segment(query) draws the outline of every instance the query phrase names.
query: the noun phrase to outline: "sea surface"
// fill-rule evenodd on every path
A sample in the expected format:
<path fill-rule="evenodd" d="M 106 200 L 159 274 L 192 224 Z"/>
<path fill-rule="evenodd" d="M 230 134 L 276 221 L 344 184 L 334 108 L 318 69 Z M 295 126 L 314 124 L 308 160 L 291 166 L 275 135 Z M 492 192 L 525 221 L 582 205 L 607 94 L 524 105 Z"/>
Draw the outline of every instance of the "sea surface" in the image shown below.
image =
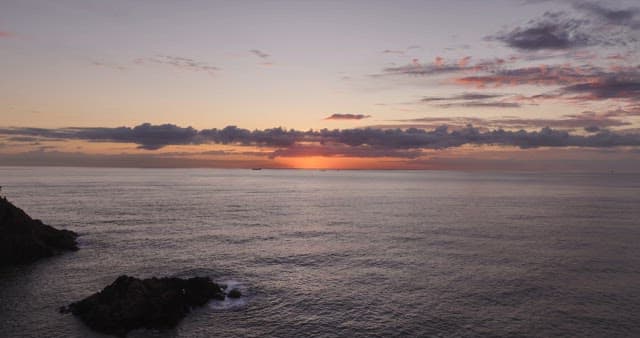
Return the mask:
<path fill-rule="evenodd" d="M 360 171 L 40 168 L 0 167 L 2 193 L 33 217 L 53 226 L 79 232 L 80 250 L 22 266 L 0 269 L 0 337 L 99 337 L 71 314 L 59 314 L 58 308 L 100 290 L 122 274 L 140 277 L 163 276 L 204 276 L 240 287 L 245 296 L 237 301 L 213 302 L 190 313 L 175 329 L 163 331 L 135 330 L 128 337 L 391 337 L 395 336 L 474 337 L 490 336 L 575 337 L 640 337 L 640 174 L 479 173 L 432 171 Z"/>

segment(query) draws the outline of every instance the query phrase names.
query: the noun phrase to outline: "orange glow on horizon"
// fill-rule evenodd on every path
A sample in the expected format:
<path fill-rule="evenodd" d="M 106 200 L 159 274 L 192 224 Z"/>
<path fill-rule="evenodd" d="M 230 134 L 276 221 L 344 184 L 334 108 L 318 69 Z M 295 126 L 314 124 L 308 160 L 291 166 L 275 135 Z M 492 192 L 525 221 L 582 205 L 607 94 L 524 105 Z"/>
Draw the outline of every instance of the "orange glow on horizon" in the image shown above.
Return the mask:
<path fill-rule="evenodd" d="M 397 158 L 368 158 L 346 157 L 334 157 L 312 156 L 300 157 L 278 158 L 278 162 L 282 163 L 285 167 L 295 169 L 385 169 L 396 168 L 398 167 Z"/>

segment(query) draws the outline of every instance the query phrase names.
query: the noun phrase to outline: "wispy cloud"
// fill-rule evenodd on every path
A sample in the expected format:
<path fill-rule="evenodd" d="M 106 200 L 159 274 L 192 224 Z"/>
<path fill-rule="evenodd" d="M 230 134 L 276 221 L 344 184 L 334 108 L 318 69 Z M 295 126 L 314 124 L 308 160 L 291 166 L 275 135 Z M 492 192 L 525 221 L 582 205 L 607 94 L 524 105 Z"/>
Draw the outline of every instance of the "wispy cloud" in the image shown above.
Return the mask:
<path fill-rule="evenodd" d="M 534 85 L 538 85 L 555 86 L 597 81 L 605 76 L 614 74 L 608 74 L 600 68 L 592 66 L 575 66 L 566 65 L 542 65 L 534 67 L 526 67 L 507 69 L 491 69 L 483 74 L 459 77 L 454 79 L 454 82 L 463 85 L 472 85 L 481 88 L 492 86 L 496 87 L 501 86 Z"/>
<path fill-rule="evenodd" d="M 411 63 L 405 65 L 385 68 L 382 75 L 401 75 L 420 76 L 437 75 L 454 73 L 470 69 L 466 67 L 460 67 L 460 65 L 456 63 L 447 65 L 442 57 L 436 57 L 433 62 L 427 63 L 420 62 L 420 59 L 413 59 Z"/>
<path fill-rule="evenodd" d="M 521 104 L 516 102 L 497 102 L 475 101 L 468 101 L 466 102 L 458 102 L 438 104 L 439 107 L 444 108 L 460 107 L 471 108 L 517 108 L 521 107 Z"/>
<path fill-rule="evenodd" d="M 190 58 L 177 56 L 161 55 L 157 55 L 153 57 L 138 58 L 134 60 L 134 63 L 139 65 L 148 64 L 158 64 L 171 66 L 182 70 L 186 70 L 200 72 L 205 72 L 210 75 L 214 75 L 219 68 L 202 61 L 200 61 Z"/>
<path fill-rule="evenodd" d="M 103 68 L 116 70 L 120 71 L 124 71 L 128 68 L 126 67 L 118 64 L 105 62 L 99 61 L 91 61 L 91 64 L 97 67 Z"/>
<path fill-rule="evenodd" d="M 504 59 L 500 58 L 481 60 L 473 63 L 471 55 L 452 60 L 447 60 L 443 57 L 437 56 L 432 62 L 423 62 L 418 59 L 414 59 L 409 63 L 404 65 L 384 68 L 381 74 L 374 74 L 373 77 L 394 76 L 428 77 L 433 76 L 467 73 L 473 73 L 489 71 L 501 68 L 508 63 L 516 60 L 514 59 Z"/>
<path fill-rule="evenodd" d="M 335 113 L 325 118 L 325 120 L 360 120 L 372 117 L 370 115 L 358 114 L 345 114 Z"/>
<path fill-rule="evenodd" d="M 420 100 L 420 102 L 432 104 L 442 108 L 460 107 L 475 108 L 517 108 L 521 106 L 521 103 L 512 101 L 502 100 L 495 101 L 497 99 L 507 97 L 507 94 L 463 93 L 445 97 L 425 97 Z"/>
<path fill-rule="evenodd" d="M 630 125 L 632 123 L 616 119 L 606 117 L 581 115 L 573 117 L 565 116 L 564 118 L 552 119 L 531 119 L 523 118 L 501 119 L 492 120 L 491 123 L 502 126 L 512 128 L 552 127 L 557 128 L 590 128 L 597 127 L 599 131 L 607 127 L 616 127 Z"/>
<path fill-rule="evenodd" d="M 475 101 L 478 100 L 482 100 L 499 98 L 505 96 L 505 94 L 500 94 L 478 93 L 463 93 L 459 94 L 445 97 L 429 97 L 429 96 L 421 98 L 421 102 L 429 102 L 450 101 L 465 100 L 463 101 L 471 100 Z"/>
<path fill-rule="evenodd" d="M 398 50 L 390 49 L 386 49 L 381 52 L 384 54 L 391 54 L 400 55 L 404 55 L 406 54 L 406 50 Z"/>
<path fill-rule="evenodd" d="M 260 58 L 265 59 L 269 58 L 271 55 L 260 50 L 256 49 L 253 49 L 249 51 L 251 52 L 251 53 Z"/>
<path fill-rule="evenodd" d="M 547 127 L 564 130 L 565 129 L 576 129 L 597 128 L 598 132 L 610 127 L 620 127 L 633 125 L 625 119 L 632 116 L 640 116 L 640 112 L 627 111 L 623 110 L 615 110 L 602 113 L 587 111 L 577 114 L 571 114 L 562 116 L 558 118 L 535 118 L 513 117 L 491 118 L 467 117 L 429 117 L 400 120 L 394 121 L 402 124 L 394 124 L 386 125 L 385 128 L 410 128 L 414 127 L 427 128 L 432 128 L 442 125 L 446 125 L 457 128 L 473 125 L 487 130 L 492 128 L 523 129 L 529 130 Z"/>
<path fill-rule="evenodd" d="M 261 50 L 255 49 L 248 51 L 255 56 L 262 60 L 259 64 L 260 65 L 269 67 L 274 65 L 274 63 L 271 59 L 271 55 Z"/>
<path fill-rule="evenodd" d="M 577 95 L 572 97 L 573 99 L 586 100 L 626 99 L 638 102 L 640 102 L 640 76 L 633 74 L 637 76 L 622 76 L 618 77 L 604 78 L 597 82 L 581 83 L 565 87 L 560 90 L 561 95 Z"/>
<path fill-rule="evenodd" d="M 417 50 L 422 48 L 418 45 L 412 45 L 402 49 L 386 49 L 381 52 L 383 54 L 395 55 L 400 56 L 405 56 L 411 52 L 413 50 Z"/>
<path fill-rule="evenodd" d="M 545 65 L 534 67 L 496 70 L 480 75 L 465 76 L 456 78 L 452 82 L 462 85 L 475 87 L 480 89 L 491 87 L 528 85 L 558 87 L 545 93 L 529 96 L 520 96 L 519 100 L 525 101 L 548 100 L 552 99 L 576 102 L 615 100 L 628 104 L 640 103 L 640 67 L 615 67 L 608 70 L 594 66 L 572 66 L 568 64 L 562 65 Z"/>

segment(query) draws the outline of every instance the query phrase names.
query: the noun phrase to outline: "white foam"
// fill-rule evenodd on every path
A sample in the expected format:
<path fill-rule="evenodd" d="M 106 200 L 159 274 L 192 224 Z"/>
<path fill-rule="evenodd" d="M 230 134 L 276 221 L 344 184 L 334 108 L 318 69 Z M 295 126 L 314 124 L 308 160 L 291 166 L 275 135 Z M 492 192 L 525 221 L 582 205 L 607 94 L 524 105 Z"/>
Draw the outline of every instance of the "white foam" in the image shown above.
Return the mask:
<path fill-rule="evenodd" d="M 90 240 L 85 237 L 78 235 L 80 236 L 76 237 L 76 243 L 78 247 L 78 248 L 82 249 L 83 248 L 89 247 L 91 243 L 91 240 Z"/>
<path fill-rule="evenodd" d="M 243 307 L 248 303 L 247 299 L 248 300 L 246 288 L 243 283 L 234 280 L 218 281 L 217 284 L 224 284 L 228 287 L 224 290 L 226 295 L 231 290 L 236 289 L 240 290 L 243 295 L 239 298 L 233 298 L 227 297 L 223 300 L 214 300 L 208 303 L 209 308 L 216 310 L 224 310 L 235 309 Z"/>

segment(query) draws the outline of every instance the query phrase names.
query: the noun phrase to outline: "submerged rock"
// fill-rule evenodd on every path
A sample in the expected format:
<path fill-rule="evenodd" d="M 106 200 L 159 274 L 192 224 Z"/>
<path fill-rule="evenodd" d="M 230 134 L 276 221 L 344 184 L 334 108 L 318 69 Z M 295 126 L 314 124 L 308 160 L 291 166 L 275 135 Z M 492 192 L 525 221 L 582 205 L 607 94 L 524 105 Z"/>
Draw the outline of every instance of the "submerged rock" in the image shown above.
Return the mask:
<path fill-rule="evenodd" d="M 230 298 L 240 298 L 241 296 L 242 295 L 240 290 L 236 288 L 235 288 L 231 290 L 230 290 L 227 295 Z"/>
<path fill-rule="evenodd" d="M 70 312 L 77 316 L 88 326 L 97 331 L 111 334 L 124 335 L 129 331 L 137 328 L 160 329 L 173 327 L 189 312 L 192 307 L 205 305 L 211 299 L 223 300 L 225 296 L 224 292 L 218 284 L 214 283 L 207 277 L 196 277 L 188 279 L 172 278 L 152 278 L 143 280 L 129 276 L 123 275 L 101 291 L 61 309 L 62 312 Z"/>
<path fill-rule="evenodd" d="M 44 224 L 39 220 L 34 220 L 21 209 L 15 206 L 5 198 L 0 197 L 0 266 L 26 263 L 34 261 L 40 258 L 52 256 L 66 250 L 70 250 L 74 251 L 78 249 L 76 241 L 77 234 L 68 230 L 59 230 Z"/>

